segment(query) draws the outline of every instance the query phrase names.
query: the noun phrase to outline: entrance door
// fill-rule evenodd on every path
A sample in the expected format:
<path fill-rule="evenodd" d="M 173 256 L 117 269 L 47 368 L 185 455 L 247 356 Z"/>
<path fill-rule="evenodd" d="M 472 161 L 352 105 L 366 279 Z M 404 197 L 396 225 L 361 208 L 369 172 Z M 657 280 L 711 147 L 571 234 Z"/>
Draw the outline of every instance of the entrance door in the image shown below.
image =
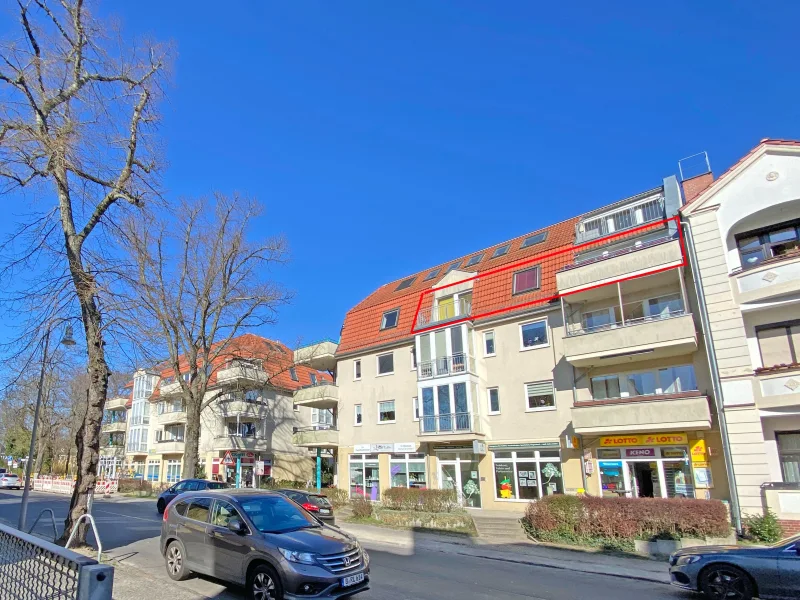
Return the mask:
<path fill-rule="evenodd" d="M 631 492 L 631 497 L 662 497 L 658 467 L 656 462 L 634 461 L 627 461 L 627 465 L 629 484 L 628 488 Z"/>
<path fill-rule="evenodd" d="M 481 508 L 479 467 L 477 460 L 456 455 L 454 459 L 439 460 L 440 471 L 439 475 L 440 489 L 452 489 L 456 490 L 459 503 L 468 508 Z"/>

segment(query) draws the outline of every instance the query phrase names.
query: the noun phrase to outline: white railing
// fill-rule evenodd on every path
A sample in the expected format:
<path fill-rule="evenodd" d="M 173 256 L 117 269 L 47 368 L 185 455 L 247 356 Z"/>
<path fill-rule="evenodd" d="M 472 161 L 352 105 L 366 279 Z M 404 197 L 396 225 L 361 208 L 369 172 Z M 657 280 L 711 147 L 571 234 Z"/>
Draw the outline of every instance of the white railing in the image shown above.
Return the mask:
<path fill-rule="evenodd" d="M 570 322 L 569 317 L 566 328 L 567 336 L 573 336 L 587 334 L 650 322 L 659 321 L 680 316 L 687 314 L 682 301 L 678 299 L 669 303 L 653 314 L 645 315 L 641 301 L 622 304 L 620 313 L 620 304 L 613 307 L 614 320 L 609 313 L 609 319 L 594 318 L 584 314 L 578 322 Z M 596 313 L 601 311 L 591 311 Z"/>
<path fill-rule="evenodd" d="M 617 233 L 656 221 L 663 220 L 665 216 L 663 198 L 658 198 L 602 215 L 581 220 L 576 227 L 576 244 L 604 237 L 613 233 Z"/>
<path fill-rule="evenodd" d="M 474 358 L 469 356 L 465 353 L 458 353 L 453 355 L 442 357 L 429 361 L 425 361 L 418 363 L 418 379 L 422 380 L 427 379 L 465 373 L 473 373 L 475 370 L 475 363 Z"/>
<path fill-rule="evenodd" d="M 458 303 L 449 303 L 420 310 L 417 320 L 417 327 L 421 327 L 430 324 L 447 321 L 460 317 L 471 316 L 472 306 L 471 300 L 463 299 L 459 299 Z"/>
<path fill-rule="evenodd" d="M 466 412 L 459 412 L 457 413 L 421 416 L 419 423 L 420 435 L 437 434 L 468 433 L 474 433 L 478 432 L 478 421 L 473 414 Z"/>

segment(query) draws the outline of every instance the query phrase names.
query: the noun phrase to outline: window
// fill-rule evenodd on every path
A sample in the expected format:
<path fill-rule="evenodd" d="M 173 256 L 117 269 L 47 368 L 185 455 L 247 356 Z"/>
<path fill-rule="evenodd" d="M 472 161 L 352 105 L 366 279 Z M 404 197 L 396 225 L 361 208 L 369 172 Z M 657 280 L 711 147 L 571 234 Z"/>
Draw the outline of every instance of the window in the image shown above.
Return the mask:
<path fill-rule="evenodd" d="M 658 373 L 659 385 L 662 393 L 666 394 L 697 390 L 697 385 L 695 377 L 694 369 L 692 365 L 685 365 L 683 366 L 669 367 L 664 369 L 660 369 Z"/>
<path fill-rule="evenodd" d="M 627 390 L 629 396 L 639 396 L 655 394 L 657 389 L 656 374 L 653 372 L 642 372 L 627 375 Z"/>
<path fill-rule="evenodd" d="M 480 253 L 480 254 L 474 256 L 469 259 L 465 266 L 468 267 L 472 266 L 478 263 L 483 259 L 484 253 Z"/>
<path fill-rule="evenodd" d="M 298 382 L 299 380 L 295 367 L 291 367 L 290 366 L 289 371 L 290 376 L 293 381 Z"/>
<path fill-rule="evenodd" d="M 394 372 L 393 357 L 393 353 L 386 353 L 388 354 L 378 355 L 377 359 L 378 365 L 378 375 L 382 375 L 391 374 Z"/>
<path fill-rule="evenodd" d="M 491 256 L 491 259 L 497 258 L 507 254 L 510 245 L 509 244 L 505 244 L 505 245 L 499 247 L 495 249 L 495 250 Z"/>
<path fill-rule="evenodd" d="M 791 322 L 759 326 L 756 330 L 763 367 L 769 367 L 782 364 L 798 363 L 798 351 L 800 351 L 800 320 Z"/>
<path fill-rule="evenodd" d="M 546 240 L 547 236 L 547 231 L 532 235 L 526 238 L 523 242 L 520 248 L 523 249 L 540 243 Z"/>
<path fill-rule="evenodd" d="M 316 425 L 318 429 L 329 429 L 333 427 L 334 420 L 333 419 L 333 409 L 312 408 L 312 425 Z"/>
<path fill-rule="evenodd" d="M 594 399 L 620 398 L 620 392 L 619 375 L 610 375 L 608 376 L 593 377 L 591 381 L 592 395 Z"/>
<path fill-rule="evenodd" d="M 555 409 L 555 403 L 553 381 L 545 381 L 541 382 L 529 383 L 525 384 L 525 391 L 527 400 L 526 411 L 533 411 Z"/>
<path fill-rule="evenodd" d="M 384 401 L 378 402 L 379 423 L 394 423 L 396 420 L 395 407 L 395 403 L 392 399 L 391 401 Z"/>
<path fill-rule="evenodd" d="M 168 483 L 174 483 L 180 481 L 181 477 L 181 461 L 176 459 L 166 460 L 166 478 Z"/>
<path fill-rule="evenodd" d="M 419 421 L 420 416 L 420 412 L 419 403 L 418 397 L 413 397 L 412 400 L 413 416 L 413 420 L 415 421 Z"/>
<path fill-rule="evenodd" d="M 242 437 L 256 437 L 256 424 L 253 422 L 239 422 L 233 421 L 227 423 L 228 435 Z"/>
<path fill-rule="evenodd" d="M 515 451 L 492 451 L 493 458 L 496 500 L 525 501 L 533 500 L 543 496 L 563 493 L 563 484 L 559 450 L 535 450 L 519 449 Z"/>
<path fill-rule="evenodd" d="M 498 388 L 490 388 L 487 390 L 488 394 L 488 399 L 489 407 L 488 414 L 500 414 L 499 392 Z"/>
<path fill-rule="evenodd" d="M 316 374 L 312 373 L 310 373 L 310 378 L 312 386 L 317 384 L 317 379 Z"/>
<path fill-rule="evenodd" d="M 535 348 L 533 347 L 543 346 L 548 344 L 546 321 L 543 320 L 535 322 L 521 325 L 521 333 L 522 349 Z"/>
<path fill-rule="evenodd" d="M 539 267 L 537 266 L 514 273 L 513 282 L 513 294 L 518 294 L 528 292 L 539 288 Z"/>
<path fill-rule="evenodd" d="M 155 482 L 159 481 L 160 465 L 160 461 L 148 461 L 147 468 L 147 472 L 146 477 L 148 481 Z"/>
<path fill-rule="evenodd" d="M 391 454 L 390 462 L 391 487 L 427 488 L 426 478 L 425 455 L 420 453 L 410 453 L 408 454 Z"/>
<path fill-rule="evenodd" d="M 495 335 L 494 331 L 488 331 L 483 334 L 484 340 L 484 356 L 495 356 Z"/>
<path fill-rule="evenodd" d="M 779 459 L 781 466 L 784 483 L 800 483 L 800 431 L 776 433 L 776 437 Z"/>
<path fill-rule="evenodd" d="M 400 282 L 400 283 L 395 290 L 395 291 L 399 291 L 407 288 L 411 286 L 414 282 L 417 276 L 413 276 L 406 279 Z"/>
<path fill-rule="evenodd" d="M 394 309 L 384 313 L 382 318 L 381 329 L 383 330 L 393 328 L 397 326 L 398 322 L 399 313 L 399 309 Z"/>
<path fill-rule="evenodd" d="M 379 463 L 377 454 L 353 454 L 349 456 L 350 470 L 350 497 L 361 496 L 376 502 L 380 499 L 379 480 Z"/>
<path fill-rule="evenodd" d="M 231 519 L 242 519 L 234 507 L 230 504 L 220 500 L 216 501 L 212 515 L 212 524 L 219 527 L 227 528 Z"/>
<path fill-rule="evenodd" d="M 362 405 L 357 403 L 354 407 L 354 413 L 355 417 L 354 422 L 354 426 L 358 426 L 362 425 Z"/>
<path fill-rule="evenodd" d="M 440 270 L 441 269 L 433 269 L 424 279 L 424 281 L 428 281 L 434 278 L 439 274 Z"/>
<path fill-rule="evenodd" d="M 457 262 L 452 263 L 447 269 L 445 273 L 448 273 L 454 270 L 460 266 L 460 261 L 455 261 Z"/>
<path fill-rule="evenodd" d="M 244 394 L 244 400 L 246 403 L 250 403 L 254 404 L 259 402 L 261 398 L 259 390 L 247 390 Z M 313 374 L 312 377 L 313 378 Z"/>
<path fill-rule="evenodd" d="M 412 370 L 416 369 L 417 367 L 416 347 L 412 347 L 410 351 L 411 355 L 411 364 Z"/>
<path fill-rule="evenodd" d="M 738 247 L 742 262 L 742 267 L 745 269 L 757 266 L 765 260 L 788 255 L 796 254 L 800 248 L 800 222 L 784 222 L 765 229 L 736 236 Z"/>
<path fill-rule="evenodd" d="M 698 390 L 693 365 L 680 365 L 660 369 L 655 371 L 646 371 L 630 373 L 621 373 L 592 377 L 591 382 L 592 395 L 595 400 L 659 394 L 672 394 Z"/>

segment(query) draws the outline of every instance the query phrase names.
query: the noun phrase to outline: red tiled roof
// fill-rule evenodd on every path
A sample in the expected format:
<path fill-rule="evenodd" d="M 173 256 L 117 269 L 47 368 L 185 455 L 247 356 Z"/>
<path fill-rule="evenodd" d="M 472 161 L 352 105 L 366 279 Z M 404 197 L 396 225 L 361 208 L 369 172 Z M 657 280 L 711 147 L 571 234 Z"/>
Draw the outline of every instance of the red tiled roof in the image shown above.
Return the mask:
<path fill-rule="evenodd" d="M 418 305 L 421 293 L 436 286 L 443 277 L 448 266 L 457 261 L 462 265 L 458 269 L 462 271 L 488 274 L 475 280 L 473 289 L 472 312 L 475 316 L 553 296 L 556 292 L 555 273 L 573 260 L 573 254 L 570 250 L 550 257 L 554 252 L 571 249 L 575 238 L 576 217 L 493 246 L 397 280 L 383 286 L 371 294 L 348 312 L 345 318 L 337 353 L 342 354 L 399 341 L 411 337 L 412 322 Z M 499 268 L 516 262 L 534 259 L 538 256 L 543 256 L 540 290 L 512 296 L 512 283 L 514 268 L 496 272 Z M 386 330 L 380 329 L 383 313 L 394 308 L 400 309 L 397 327 Z M 546 241 L 523 249 L 519 248 L 526 237 L 547 231 Z M 494 259 L 490 258 L 495 250 L 510 243 L 510 249 L 506 255 Z M 396 290 L 399 283 L 411 277 L 416 278 L 410 286 L 400 291 Z M 482 252 L 484 257 L 475 265 L 466 267 L 466 261 Z M 421 308 L 428 308 L 432 303 L 434 294 L 426 294 Z M 439 269 L 439 274 L 425 282 L 425 277 L 435 269 Z M 528 266 L 535 266 L 535 261 Z"/>
<path fill-rule="evenodd" d="M 763 146 L 800 146 L 800 141 L 796 140 L 788 140 L 764 138 L 759 143 L 732 165 L 721 175 L 709 185 L 689 198 L 688 197 L 684 207 L 692 203 L 708 189 L 712 187 L 716 187 L 719 183 L 727 177 L 741 164 L 745 161 Z"/>

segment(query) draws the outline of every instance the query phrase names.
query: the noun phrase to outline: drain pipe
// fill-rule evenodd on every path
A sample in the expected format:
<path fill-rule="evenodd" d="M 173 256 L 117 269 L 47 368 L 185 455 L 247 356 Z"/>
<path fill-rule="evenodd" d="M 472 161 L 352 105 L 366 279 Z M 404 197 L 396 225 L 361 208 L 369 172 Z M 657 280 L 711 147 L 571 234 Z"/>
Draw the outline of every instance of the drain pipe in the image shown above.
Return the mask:
<path fill-rule="evenodd" d="M 706 302 L 690 223 L 681 221 L 681 225 L 684 230 L 687 253 L 691 261 L 695 289 L 697 298 L 707 357 L 709 363 L 722 442 L 723 452 L 728 478 L 733 524 L 738 534 L 742 532 L 741 516 L 736 481 L 730 449 L 726 417 L 724 411 L 724 402 L 715 349 L 711 334 Z"/>

